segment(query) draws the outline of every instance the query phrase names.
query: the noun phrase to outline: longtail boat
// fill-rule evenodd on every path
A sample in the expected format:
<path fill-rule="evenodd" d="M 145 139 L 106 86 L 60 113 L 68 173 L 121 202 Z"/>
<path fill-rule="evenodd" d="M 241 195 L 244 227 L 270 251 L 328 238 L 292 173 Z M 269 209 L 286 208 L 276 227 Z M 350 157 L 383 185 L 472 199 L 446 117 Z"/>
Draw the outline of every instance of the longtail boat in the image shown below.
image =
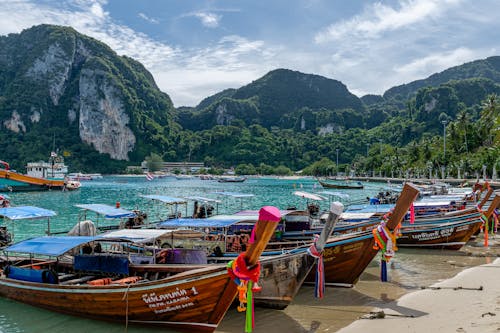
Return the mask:
<path fill-rule="evenodd" d="M 373 230 L 377 225 L 373 226 L 367 231 L 338 234 L 330 237 L 326 242 L 322 255 L 324 266 L 324 280 L 327 285 L 343 285 L 350 286 L 354 284 L 362 273 L 378 252 L 379 251 L 373 248 L 374 244 Z M 412 184 L 406 184 L 403 189 L 393 210 L 386 225 L 391 231 L 400 223 L 406 214 L 411 204 L 416 198 L 419 192 Z M 308 241 L 305 239 L 298 239 L 296 233 L 289 239 L 285 238 L 286 232 L 280 241 L 274 241 L 269 243 L 267 249 L 263 252 L 263 256 L 273 256 L 278 255 L 286 251 L 301 251 L 295 248 L 301 242 L 305 245 Z M 315 283 L 317 268 L 313 268 L 305 280 L 309 283 Z M 170 223 L 172 226 L 173 221 L 165 221 L 165 225 Z M 245 211 L 244 214 L 249 214 L 249 211 Z M 232 253 L 226 253 L 229 257 Z M 335 233 L 336 227 L 333 232 Z"/>
<path fill-rule="evenodd" d="M 291 302 L 316 262 L 316 257 L 310 255 L 311 251 L 320 254 L 326 241 L 331 233 L 343 209 L 343 204 L 335 202 L 331 204 L 329 215 L 323 229 L 318 231 L 320 235 L 314 245 L 312 236 L 307 239 L 296 242 L 286 242 L 286 249 L 281 247 L 274 237 L 273 242 L 268 244 L 261 262 L 261 271 L 259 282 L 263 288 L 260 292 L 254 295 L 255 304 L 261 306 L 280 309 L 284 309 Z M 223 232 L 207 235 L 205 239 L 191 240 L 173 239 L 168 241 L 172 248 L 164 251 L 175 252 L 180 245 L 184 248 L 204 248 L 213 254 L 208 258 L 208 263 L 215 263 L 226 262 L 237 255 L 238 251 L 247 244 L 250 234 L 245 232 L 250 230 L 256 219 L 255 211 L 241 211 L 245 214 L 221 215 L 203 219 L 173 219 L 162 222 L 159 226 L 171 230 L 193 228 L 204 230 L 208 228 L 226 229 Z M 280 211 L 280 214 L 287 214 L 289 211 Z M 231 234 L 228 234 L 228 229 L 231 229 Z M 218 245 L 219 249 L 215 250 Z"/>
<path fill-rule="evenodd" d="M 325 280 L 326 284 L 335 285 L 344 285 L 349 286 L 354 284 L 368 265 L 380 250 L 374 248 L 374 234 L 371 230 L 365 232 L 349 233 L 332 237 L 328 240 L 323 253 Z M 417 188 L 410 184 L 406 183 L 385 225 L 390 232 L 394 232 L 394 230 L 404 218 L 411 204 L 417 197 L 419 192 Z M 315 282 L 315 276 L 310 273 L 306 281 L 311 282 Z"/>
<path fill-rule="evenodd" d="M 480 211 L 478 207 L 476 212 L 463 213 L 459 215 L 456 214 L 452 216 L 430 219 L 426 219 L 413 224 L 404 224 L 401 228 L 399 237 L 397 241 L 399 246 L 404 247 L 419 247 L 443 249 L 458 250 L 469 241 L 470 238 L 479 231 L 482 225 L 492 216 L 494 212 L 500 205 L 500 195 L 497 193 L 486 211 Z"/>
<path fill-rule="evenodd" d="M 331 204 L 328 218 L 321 233 L 315 242 L 310 246 L 297 248 L 277 256 L 263 259 L 261 263 L 262 267 L 261 275 L 259 280 L 263 288 L 261 292 L 255 294 L 255 304 L 261 306 L 282 309 L 286 308 L 293 299 L 302 285 L 306 278 L 321 256 L 325 245 L 342 211 L 343 207 L 341 203 L 335 202 Z"/>
<path fill-rule="evenodd" d="M 64 236 L 60 237 L 41 237 L 16 243 L 4 250 L 8 253 L 31 255 L 16 265 L 5 265 L 0 280 L 0 295 L 21 302 L 59 312 L 91 318 L 128 323 L 157 325 L 184 331 L 211 332 L 215 330 L 238 293 L 237 285 L 228 273 L 228 268 L 222 265 L 190 269 L 186 265 L 169 270 L 167 266 L 145 269 L 140 276 L 129 267 L 129 261 L 127 257 L 107 253 L 109 252 L 74 255 L 70 261 L 64 260 L 72 250 L 85 245 L 93 245 L 99 241 L 99 236 Z M 237 271 L 248 273 L 250 286 L 260 256 L 274 232 L 276 225 L 280 218 L 279 211 L 274 207 L 263 207 L 260 211 L 259 220 L 255 227 L 255 242 L 248 245 L 248 249 L 238 257 Z M 40 261 L 33 260 L 31 256 L 35 254 L 56 259 Z"/>

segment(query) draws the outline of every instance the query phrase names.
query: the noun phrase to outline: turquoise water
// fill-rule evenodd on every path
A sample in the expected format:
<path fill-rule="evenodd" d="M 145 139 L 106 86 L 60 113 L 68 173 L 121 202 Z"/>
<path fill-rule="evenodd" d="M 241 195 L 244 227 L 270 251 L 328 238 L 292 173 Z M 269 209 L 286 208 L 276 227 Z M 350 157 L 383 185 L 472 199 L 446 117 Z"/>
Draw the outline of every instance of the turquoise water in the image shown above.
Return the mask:
<path fill-rule="evenodd" d="M 50 219 L 50 232 L 66 231 L 71 229 L 78 221 L 81 210 L 73 205 L 95 203 L 115 205 L 118 201 L 123 209 L 138 209 L 148 214 L 148 220 L 153 222 L 165 218 L 168 214 L 168 208 L 160 203 L 139 196 L 147 194 L 157 194 L 175 197 L 198 196 L 216 199 L 217 195 L 212 192 L 221 191 L 236 192 L 255 195 L 253 197 L 241 199 L 218 197 L 222 202 L 216 206 L 219 214 L 230 214 L 242 209 L 258 209 L 265 205 L 272 205 L 282 209 L 292 206 L 299 208 L 305 208 L 307 203 L 306 199 L 293 195 L 294 191 L 318 192 L 322 190 L 316 180 L 303 178 L 299 179 L 251 178 L 242 183 L 222 183 L 212 180 L 201 180 L 197 178 L 182 180 L 178 180 L 173 177 L 157 178 L 152 181 L 147 181 L 145 177 L 108 176 L 98 180 L 86 181 L 82 182 L 82 186 L 79 191 L 21 192 L 9 194 L 12 204 L 17 206 L 30 205 L 53 210 L 58 214 Z M 9 223 L 9 228 L 13 231 L 16 242 L 29 237 L 44 235 L 47 229 L 47 219 L 39 220 L 18 221 L 14 224 Z M 384 184 L 378 183 L 365 183 L 365 190 L 343 190 L 337 191 L 349 195 L 349 200 L 363 200 L 368 196 L 377 193 Z M 187 208 L 179 207 L 183 216 L 192 214 L 192 203 Z M 322 209 L 328 209 L 329 201 L 325 200 L 320 203 Z M 95 216 L 89 215 L 87 217 L 95 221 Z"/>

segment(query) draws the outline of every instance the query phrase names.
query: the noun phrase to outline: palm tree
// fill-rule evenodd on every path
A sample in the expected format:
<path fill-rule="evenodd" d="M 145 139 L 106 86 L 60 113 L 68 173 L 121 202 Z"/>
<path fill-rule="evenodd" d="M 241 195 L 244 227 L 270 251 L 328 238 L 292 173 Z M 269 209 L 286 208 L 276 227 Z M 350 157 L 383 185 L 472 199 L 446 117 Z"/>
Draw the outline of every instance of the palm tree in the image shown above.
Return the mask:
<path fill-rule="evenodd" d="M 480 129 L 485 138 L 484 143 L 490 146 L 493 144 L 493 140 L 492 133 L 496 126 L 497 120 L 500 115 L 500 108 L 498 104 L 498 98 L 496 94 L 492 94 L 487 97 L 486 101 L 483 105 L 483 109 L 481 113 L 480 125 Z"/>
<path fill-rule="evenodd" d="M 469 116 L 466 110 L 461 110 L 458 115 L 457 118 L 459 128 L 463 131 L 464 135 L 464 144 L 466 153 L 468 154 L 467 134 L 467 128 L 469 124 Z"/>

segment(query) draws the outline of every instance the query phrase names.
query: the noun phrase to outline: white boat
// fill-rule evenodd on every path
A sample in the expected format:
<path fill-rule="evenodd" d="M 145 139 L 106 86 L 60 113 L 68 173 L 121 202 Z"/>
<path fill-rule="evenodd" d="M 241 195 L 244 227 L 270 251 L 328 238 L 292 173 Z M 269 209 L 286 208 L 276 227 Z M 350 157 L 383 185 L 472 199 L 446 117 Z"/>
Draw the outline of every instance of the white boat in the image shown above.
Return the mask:
<path fill-rule="evenodd" d="M 62 156 L 58 156 L 55 152 L 52 152 L 48 162 L 43 161 L 33 162 L 29 162 L 26 167 L 28 176 L 47 179 L 64 179 L 68 172 L 68 167 L 64 163 L 64 159 Z"/>

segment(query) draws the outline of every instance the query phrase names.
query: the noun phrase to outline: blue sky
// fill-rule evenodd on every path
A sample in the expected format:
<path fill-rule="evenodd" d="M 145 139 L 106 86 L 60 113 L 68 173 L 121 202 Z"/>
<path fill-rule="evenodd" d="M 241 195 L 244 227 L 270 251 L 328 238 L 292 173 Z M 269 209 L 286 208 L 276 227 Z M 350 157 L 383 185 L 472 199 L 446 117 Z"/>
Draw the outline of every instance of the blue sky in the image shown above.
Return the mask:
<path fill-rule="evenodd" d="M 110 45 L 118 54 L 130 56 L 143 63 L 152 74 L 161 90 L 169 94 L 176 106 L 194 106 L 204 98 L 227 88 L 237 88 L 259 78 L 271 70 L 278 68 L 286 68 L 320 75 L 343 82 L 351 92 L 359 96 L 366 94 L 381 94 L 390 87 L 426 77 L 436 72 L 470 61 L 500 54 L 500 0 L 399 0 L 377 1 L 319 0 L 239 0 L 0 0 L 0 35 L 19 32 L 34 25 L 45 23 L 71 26 L 80 32 L 89 35 Z"/>

